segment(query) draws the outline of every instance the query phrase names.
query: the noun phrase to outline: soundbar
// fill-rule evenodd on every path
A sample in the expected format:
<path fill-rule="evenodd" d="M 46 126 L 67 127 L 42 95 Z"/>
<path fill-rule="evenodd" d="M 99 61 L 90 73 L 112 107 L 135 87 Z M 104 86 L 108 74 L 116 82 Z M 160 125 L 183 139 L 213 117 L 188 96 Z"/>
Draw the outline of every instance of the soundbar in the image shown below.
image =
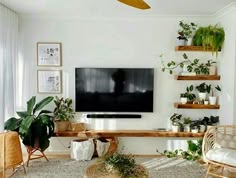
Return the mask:
<path fill-rule="evenodd" d="M 139 114 L 87 114 L 87 118 L 141 118 L 141 115 Z"/>

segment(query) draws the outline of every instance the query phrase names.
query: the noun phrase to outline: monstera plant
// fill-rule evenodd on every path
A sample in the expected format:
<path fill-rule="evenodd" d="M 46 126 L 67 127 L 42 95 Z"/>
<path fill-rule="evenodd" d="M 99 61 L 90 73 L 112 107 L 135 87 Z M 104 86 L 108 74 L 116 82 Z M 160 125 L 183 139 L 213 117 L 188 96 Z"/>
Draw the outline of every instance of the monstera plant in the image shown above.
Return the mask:
<path fill-rule="evenodd" d="M 13 117 L 7 120 L 4 125 L 4 129 L 6 130 L 10 130 L 18 132 L 18 133 L 21 138 L 24 145 L 30 147 L 39 149 L 43 152 L 44 150 L 48 148 L 50 143 L 49 138 L 53 135 L 54 131 L 54 124 L 52 120 L 52 116 L 50 115 L 51 111 L 47 110 L 41 110 L 54 99 L 50 96 L 45 98 L 36 104 L 36 98 L 34 95 L 27 103 L 27 111 L 16 112 L 19 117 L 20 118 L 17 118 Z"/>

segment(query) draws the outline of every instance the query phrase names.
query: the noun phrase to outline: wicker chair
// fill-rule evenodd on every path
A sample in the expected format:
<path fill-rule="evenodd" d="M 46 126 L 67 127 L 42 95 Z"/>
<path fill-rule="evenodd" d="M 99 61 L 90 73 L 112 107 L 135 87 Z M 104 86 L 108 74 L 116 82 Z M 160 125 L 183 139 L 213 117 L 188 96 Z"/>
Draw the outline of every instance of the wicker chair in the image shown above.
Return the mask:
<path fill-rule="evenodd" d="M 21 146 L 18 134 L 19 133 L 11 131 L 9 132 L 1 133 L 0 136 L 0 157 L 1 159 L 0 166 L 3 170 L 3 177 L 7 176 L 6 175 L 5 171 L 9 168 L 13 168 L 13 174 L 15 171 L 15 167 L 19 165 L 22 165 L 24 169 L 24 173 L 26 173 L 23 160 Z"/>
<path fill-rule="evenodd" d="M 208 167 L 206 175 L 206 178 L 211 175 L 211 176 L 222 177 L 226 177 L 226 173 L 231 173 L 235 171 L 236 171 L 236 125 L 232 126 L 216 126 L 209 129 L 207 131 L 205 134 L 203 141 L 203 159 L 208 163 Z M 233 176 L 227 175 L 227 176 L 231 177 Z"/>

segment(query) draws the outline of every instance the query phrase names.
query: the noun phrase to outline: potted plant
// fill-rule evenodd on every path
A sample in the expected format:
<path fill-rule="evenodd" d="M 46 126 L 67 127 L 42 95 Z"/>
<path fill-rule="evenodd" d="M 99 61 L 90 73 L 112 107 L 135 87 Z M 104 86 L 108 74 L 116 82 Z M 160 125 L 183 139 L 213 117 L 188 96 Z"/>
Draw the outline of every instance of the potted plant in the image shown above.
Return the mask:
<path fill-rule="evenodd" d="M 55 131 L 58 132 L 62 132 L 67 130 L 69 126 L 70 122 L 74 117 L 74 111 L 72 107 L 72 99 L 68 98 L 64 99 L 63 97 L 61 98 L 60 98 L 57 96 L 55 96 L 54 101 L 55 106 L 54 110 L 53 114 L 54 113 Z"/>
<path fill-rule="evenodd" d="M 196 133 L 198 133 L 200 129 L 200 121 L 199 120 L 196 120 L 192 121 L 192 123 L 190 125 L 191 132 Z"/>
<path fill-rule="evenodd" d="M 177 155 L 181 155 L 183 159 L 185 159 L 191 161 L 197 161 L 202 162 L 202 146 L 203 140 L 202 138 L 195 141 L 191 140 L 188 140 L 187 143 L 188 147 L 186 151 L 185 151 L 181 149 L 177 149 L 173 151 L 166 150 L 165 149 L 163 153 L 156 150 L 156 151 L 162 155 L 167 157 L 168 158 L 173 158 L 179 156 Z"/>
<path fill-rule="evenodd" d="M 117 175 L 117 177 L 127 178 L 132 177 L 142 178 L 146 178 L 148 177 L 148 173 L 146 169 L 144 167 L 137 164 L 136 163 L 135 158 L 131 155 L 119 154 L 121 153 L 116 152 L 115 153 L 109 154 L 103 157 L 100 161 L 102 163 L 101 166 L 102 166 L 100 170 L 103 171 L 108 172 L 108 173 Z"/>
<path fill-rule="evenodd" d="M 54 99 L 50 96 L 45 98 L 36 104 L 36 98 L 34 95 L 27 103 L 27 111 L 24 111 L 16 112 L 19 117 L 20 118 L 17 118 L 13 117 L 7 120 L 4 125 L 4 129 L 18 132 L 18 133 L 22 140 L 22 143 L 27 147 L 27 151 L 30 147 L 31 148 L 30 150 L 34 149 L 43 152 L 48 148 L 50 143 L 49 138 L 53 135 L 54 131 L 54 125 L 51 114 L 50 116 L 49 114 L 53 112 L 46 110 L 42 109 Z"/>
<path fill-rule="evenodd" d="M 208 85 L 204 82 L 200 84 L 201 85 L 196 86 L 196 88 L 199 92 L 199 97 L 200 101 L 202 101 L 206 100 L 206 94 L 209 93 L 210 93 L 211 87 L 211 85 Z"/>
<path fill-rule="evenodd" d="M 211 96 L 209 96 L 209 101 L 210 105 L 215 105 L 216 104 L 217 96 L 214 95 L 214 89 L 218 90 L 216 91 L 221 91 L 221 89 L 219 85 L 217 85 L 217 86 L 213 88 L 212 86 L 211 89 Z"/>
<path fill-rule="evenodd" d="M 205 132 L 206 131 L 208 127 L 215 126 L 218 122 L 219 124 L 219 116 L 214 116 L 206 117 L 206 116 L 202 119 L 200 119 L 199 123 L 200 121 L 201 130 L 200 128 L 201 132 Z"/>
<path fill-rule="evenodd" d="M 197 25 L 196 24 L 192 22 L 188 24 L 189 23 L 184 23 L 183 20 L 179 22 L 180 29 L 178 31 L 178 35 L 180 35 L 176 38 L 180 41 L 181 39 L 182 43 L 181 42 L 180 46 L 184 46 L 187 40 L 187 44 L 190 45 L 191 45 L 192 41 L 192 38 L 197 27 Z"/>
<path fill-rule="evenodd" d="M 188 99 L 187 96 L 187 94 L 185 93 L 181 93 L 180 96 L 180 100 L 182 104 L 186 104 Z"/>
<path fill-rule="evenodd" d="M 170 119 L 172 123 L 172 131 L 175 132 L 183 131 L 184 130 L 184 126 L 181 119 L 182 115 L 174 113 L 170 118 Z"/>
<path fill-rule="evenodd" d="M 191 129 L 190 128 L 191 122 L 192 124 L 192 119 L 189 117 L 185 117 L 187 118 L 183 118 L 184 131 L 186 132 L 190 132 Z"/>
<path fill-rule="evenodd" d="M 193 45 L 198 46 L 203 46 L 205 50 L 211 48 L 213 55 L 215 52 L 217 57 L 218 52 L 222 47 L 225 37 L 225 33 L 223 28 L 216 25 L 214 26 L 210 25 L 206 27 L 201 27 L 197 29 L 195 34 L 193 38 Z"/>

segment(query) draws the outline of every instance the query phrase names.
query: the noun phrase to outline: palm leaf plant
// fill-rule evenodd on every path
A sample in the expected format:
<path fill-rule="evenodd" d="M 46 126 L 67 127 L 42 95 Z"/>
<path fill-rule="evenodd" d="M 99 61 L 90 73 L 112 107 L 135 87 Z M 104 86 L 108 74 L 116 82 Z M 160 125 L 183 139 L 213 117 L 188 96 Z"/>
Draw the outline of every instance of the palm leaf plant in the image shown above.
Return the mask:
<path fill-rule="evenodd" d="M 54 124 L 52 120 L 52 116 L 50 115 L 51 111 L 42 109 L 54 99 L 50 96 L 45 98 L 36 104 L 36 98 L 34 95 L 27 103 L 27 111 L 16 112 L 19 117 L 19 118 L 12 117 L 5 122 L 4 127 L 5 130 L 17 131 L 22 140 L 22 143 L 26 146 L 30 146 L 33 148 L 37 147 L 39 149 L 43 152 L 44 150 L 48 148 L 50 143 L 49 138 L 53 135 L 54 131 Z"/>

